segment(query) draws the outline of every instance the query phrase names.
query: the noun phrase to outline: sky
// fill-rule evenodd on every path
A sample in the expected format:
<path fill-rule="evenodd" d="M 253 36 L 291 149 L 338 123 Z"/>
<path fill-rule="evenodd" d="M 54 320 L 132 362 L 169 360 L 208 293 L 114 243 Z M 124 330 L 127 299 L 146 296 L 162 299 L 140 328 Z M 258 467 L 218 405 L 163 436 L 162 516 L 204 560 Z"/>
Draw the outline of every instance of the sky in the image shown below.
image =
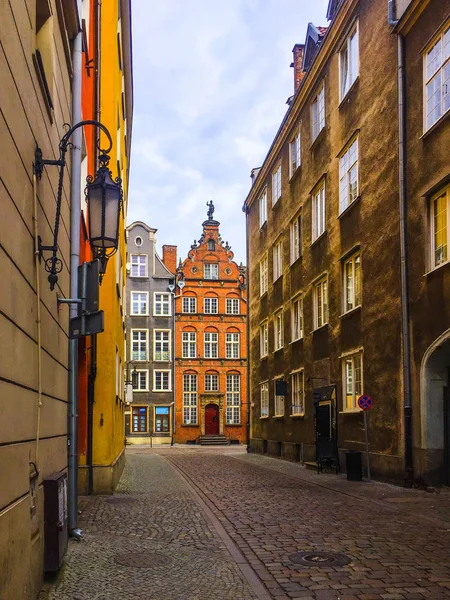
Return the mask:
<path fill-rule="evenodd" d="M 292 49 L 295 43 L 304 43 L 308 22 L 325 26 L 328 0 L 228 0 L 221 2 L 206 0 L 133 0 L 134 111 L 129 195 L 128 224 L 139 219 L 157 230 L 158 250 L 163 244 L 178 245 L 178 257 L 184 260 L 191 245 L 202 233 L 202 223 L 207 217 L 207 201 L 213 200 L 222 238 L 231 245 L 236 261 L 245 263 L 245 218 L 242 207 L 249 190 L 251 169 L 261 165 L 287 109 L 286 101 L 293 93 Z"/>

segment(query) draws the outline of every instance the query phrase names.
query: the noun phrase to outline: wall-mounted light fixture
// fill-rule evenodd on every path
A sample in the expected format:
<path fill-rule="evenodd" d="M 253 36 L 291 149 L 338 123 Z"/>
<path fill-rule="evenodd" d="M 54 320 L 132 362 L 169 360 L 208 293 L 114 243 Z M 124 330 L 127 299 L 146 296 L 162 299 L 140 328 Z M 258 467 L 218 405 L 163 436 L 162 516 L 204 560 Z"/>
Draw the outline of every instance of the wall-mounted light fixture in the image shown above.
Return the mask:
<path fill-rule="evenodd" d="M 44 246 L 40 237 L 38 239 L 38 248 L 40 259 L 46 251 L 51 252 L 51 256 L 45 260 L 45 269 L 49 273 L 48 278 L 50 289 L 54 289 L 63 266 L 61 259 L 57 257 L 58 247 L 58 237 L 64 174 L 66 163 L 66 153 L 70 145 L 70 138 L 75 130 L 86 125 L 94 126 L 104 132 L 109 142 L 109 146 L 106 150 L 98 147 L 99 153 L 98 159 L 99 167 L 95 177 L 88 176 L 85 192 L 88 208 L 88 214 L 90 242 L 94 258 L 98 258 L 100 262 L 100 281 L 105 273 L 107 261 L 117 251 L 119 232 L 119 221 L 123 195 L 122 182 L 119 177 L 113 180 L 111 172 L 108 167 L 110 158 L 108 154 L 112 147 L 112 138 L 107 128 L 99 122 L 94 120 L 85 120 L 76 124 L 64 135 L 59 144 L 60 156 L 58 160 L 43 159 L 41 149 L 37 146 L 35 154 L 34 172 L 40 180 L 45 165 L 52 165 L 60 167 L 56 208 L 55 224 L 53 232 L 53 246 Z"/>

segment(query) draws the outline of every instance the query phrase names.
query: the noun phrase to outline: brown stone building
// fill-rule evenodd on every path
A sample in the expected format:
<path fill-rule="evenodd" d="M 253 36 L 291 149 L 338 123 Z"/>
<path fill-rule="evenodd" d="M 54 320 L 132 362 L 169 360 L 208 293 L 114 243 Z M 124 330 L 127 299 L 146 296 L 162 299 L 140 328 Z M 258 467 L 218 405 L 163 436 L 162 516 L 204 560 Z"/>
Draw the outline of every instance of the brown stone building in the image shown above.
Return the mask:
<path fill-rule="evenodd" d="M 188 256 L 177 270 L 175 338 L 175 354 L 176 358 L 175 375 L 175 414 L 174 441 L 180 443 L 192 442 L 211 443 L 217 442 L 245 443 L 247 418 L 246 385 L 247 362 L 245 269 L 233 262 L 233 254 L 228 243 L 223 243 L 219 231 L 219 222 L 213 219 L 214 208 L 210 202 L 207 220 L 203 222 L 203 232 L 198 242 L 194 241 Z"/>
<path fill-rule="evenodd" d="M 433 242 L 448 262 L 441 236 L 430 242 L 430 228 L 436 227 L 429 211 L 440 213 L 449 196 L 436 205 L 435 194 L 444 192 L 450 166 L 444 150 L 449 140 L 448 123 L 422 127 L 427 91 L 421 70 L 433 41 L 441 39 L 440 77 L 448 77 L 448 47 L 445 55 L 446 20 L 449 12 L 449 2 L 398 2 L 397 15 L 392 2 L 361 0 L 329 1 L 327 29 L 309 24 L 305 44 L 294 46 L 295 91 L 286 114 L 261 168 L 252 172 L 253 185 L 246 200 L 249 274 L 250 396 L 252 405 L 251 450 L 310 462 L 323 455 L 339 466 L 345 450 L 364 450 L 363 416 L 356 401 L 361 394 L 371 395 L 375 404 L 369 415 L 372 471 L 379 477 L 398 480 L 421 477 L 432 482 L 443 481 L 445 447 L 448 456 L 449 441 L 444 441 L 442 392 L 446 389 L 446 361 L 436 357 L 429 365 L 429 382 L 439 369 L 440 384 L 431 383 L 440 399 L 437 403 L 427 396 L 423 360 L 428 348 L 449 329 L 444 269 L 424 277 L 430 269 L 429 256 Z M 400 134 L 403 78 L 398 79 L 397 61 L 404 51 L 406 62 L 407 110 L 406 141 Z M 449 97 L 440 89 L 439 120 L 443 120 Z M 393 25 L 406 9 L 398 28 L 404 28 L 405 41 L 399 40 Z M 409 254 L 408 258 L 403 215 L 408 207 Z M 437 470 L 426 465 L 437 453 L 442 460 Z M 402 191 L 403 169 L 407 172 L 408 201 Z M 446 221 L 441 219 L 439 229 L 446 227 Z M 406 164 L 402 159 L 406 142 Z M 429 422 L 424 431 L 424 415 Z"/>

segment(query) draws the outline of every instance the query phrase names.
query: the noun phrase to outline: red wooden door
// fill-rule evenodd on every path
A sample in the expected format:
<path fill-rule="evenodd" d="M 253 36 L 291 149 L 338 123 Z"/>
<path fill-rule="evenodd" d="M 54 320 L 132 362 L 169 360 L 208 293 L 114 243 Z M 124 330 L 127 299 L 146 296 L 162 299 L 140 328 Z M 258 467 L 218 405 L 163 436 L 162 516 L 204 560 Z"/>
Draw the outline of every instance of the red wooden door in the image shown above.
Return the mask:
<path fill-rule="evenodd" d="M 219 412 L 218 405 L 210 404 L 205 407 L 205 435 L 219 435 Z"/>

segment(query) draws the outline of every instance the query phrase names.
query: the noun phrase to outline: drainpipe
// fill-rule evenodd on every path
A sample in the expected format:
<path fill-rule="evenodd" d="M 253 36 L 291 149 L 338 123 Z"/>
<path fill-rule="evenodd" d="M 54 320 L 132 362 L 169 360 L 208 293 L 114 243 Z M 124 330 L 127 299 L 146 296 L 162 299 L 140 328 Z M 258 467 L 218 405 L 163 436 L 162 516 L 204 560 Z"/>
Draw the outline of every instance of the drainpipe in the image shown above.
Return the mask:
<path fill-rule="evenodd" d="M 398 128 L 399 195 L 400 241 L 401 263 L 401 294 L 402 316 L 403 370 L 404 398 L 403 405 L 405 456 L 405 468 L 404 481 L 406 487 L 411 487 L 413 483 L 413 455 L 412 422 L 411 371 L 411 356 L 409 302 L 408 265 L 407 222 L 406 185 L 405 131 L 406 113 L 405 97 L 406 93 L 404 65 L 404 40 L 402 35 L 397 33 L 398 103 Z M 388 21 L 390 26 L 395 27 L 399 21 L 394 18 L 395 8 L 395 0 L 388 0 Z"/>
<path fill-rule="evenodd" d="M 246 409 L 246 437 L 247 453 L 250 453 L 250 434 L 251 426 L 250 422 L 251 414 L 250 380 L 250 287 L 248 282 L 250 281 L 249 252 L 249 220 L 248 209 L 245 207 L 246 223 L 246 263 L 247 275 L 246 279 L 247 287 L 247 304 L 246 319 L 247 341 L 246 345 L 247 349 L 246 374 L 246 381 L 247 391 L 246 398 L 247 402 Z"/>
<path fill-rule="evenodd" d="M 97 333 L 91 336 L 91 359 L 90 372 L 88 378 L 88 413 L 87 434 L 88 438 L 87 443 L 87 454 L 88 476 L 88 494 L 93 494 L 93 412 L 95 397 L 95 382 L 97 370 Z"/>
<path fill-rule="evenodd" d="M 77 526 L 78 450 L 78 343 L 76 339 L 69 339 L 69 381 L 68 390 L 69 402 L 68 445 L 68 510 L 69 532 L 71 536 L 80 539 L 81 531 Z M 71 230 L 70 265 L 70 298 L 78 298 L 78 268 L 80 261 L 80 230 L 81 208 L 81 157 L 82 131 L 79 127 L 74 133 L 72 139 L 71 168 L 71 201 L 70 226 Z M 72 125 L 82 120 L 81 111 L 82 57 L 82 33 L 80 29 L 74 40 L 72 59 L 73 65 L 72 92 Z M 78 315 L 78 305 L 70 304 L 69 313 L 71 319 Z M 78 0 L 78 14 L 81 14 L 81 2 Z"/>

